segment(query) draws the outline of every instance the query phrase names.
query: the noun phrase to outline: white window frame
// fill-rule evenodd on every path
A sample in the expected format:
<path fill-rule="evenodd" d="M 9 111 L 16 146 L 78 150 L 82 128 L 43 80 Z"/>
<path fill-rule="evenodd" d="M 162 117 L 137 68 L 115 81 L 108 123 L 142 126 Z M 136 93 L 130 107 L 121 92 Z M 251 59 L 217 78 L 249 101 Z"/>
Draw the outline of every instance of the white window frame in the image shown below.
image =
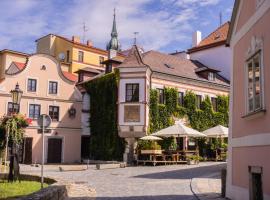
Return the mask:
<path fill-rule="evenodd" d="M 33 77 L 27 76 L 26 81 L 25 85 L 26 83 L 25 88 L 26 92 L 30 94 L 34 94 L 38 95 L 39 87 L 39 78 L 37 77 Z M 36 81 L 36 91 L 35 92 L 33 91 L 28 91 L 28 80 L 30 79 L 35 79 Z"/>
<path fill-rule="evenodd" d="M 264 109 L 264 93 L 263 69 L 263 58 L 263 52 L 260 50 L 259 50 L 256 52 L 246 60 L 245 69 L 245 78 L 246 82 L 245 93 L 246 114 L 248 114 L 256 112 L 261 110 Z M 251 110 L 249 110 L 249 81 L 248 66 L 251 61 L 252 63 L 252 70 L 254 74 L 254 60 L 257 56 L 258 57 L 260 70 L 260 75 L 259 73 L 260 79 L 260 107 L 255 109 L 255 94 L 254 89 L 255 91 L 254 84 L 255 79 L 253 76 L 253 83 L 252 81 L 253 89 L 253 109 Z"/>
<path fill-rule="evenodd" d="M 59 96 L 60 89 L 60 85 L 58 80 L 53 80 L 49 79 L 47 83 L 47 96 Z M 50 82 L 57 82 L 57 93 L 55 94 L 50 94 L 49 91 L 49 86 Z"/>

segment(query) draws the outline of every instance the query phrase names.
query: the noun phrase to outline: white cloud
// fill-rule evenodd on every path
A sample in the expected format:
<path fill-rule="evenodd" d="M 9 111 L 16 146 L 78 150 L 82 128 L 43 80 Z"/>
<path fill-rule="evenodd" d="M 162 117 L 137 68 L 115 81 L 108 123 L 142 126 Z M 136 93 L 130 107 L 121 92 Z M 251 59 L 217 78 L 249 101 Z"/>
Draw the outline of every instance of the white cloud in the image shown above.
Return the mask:
<path fill-rule="evenodd" d="M 16 0 L 12 1 L 4 0 L 0 2 L 0 11 L 1 15 L 0 24 L 0 48 L 7 48 L 14 47 L 21 50 L 34 51 L 35 47 L 34 40 L 46 34 L 51 33 L 59 34 L 71 38 L 72 35 L 83 36 L 83 23 L 85 22 L 88 30 L 86 33 L 86 39 L 91 39 L 96 46 L 104 48 L 109 40 L 112 25 L 113 13 L 114 6 L 117 11 L 117 25 L 119 36 L 123 49 L 128 48 L 133 43 L 134 31 L 139 32 L 138 39 L 138 43 L 146 49 L 161 49 L 169 46 L 173 44 L 190 41 L 191 33 L 194 29 L 194 22 L 200 19 L 199 10 L 208 6 L 218 4 L 221 0 L 122 0 L 48 0 L 44 1 L 38 0 Z M 13 45 L 16 40 L 18 45 Z"/>

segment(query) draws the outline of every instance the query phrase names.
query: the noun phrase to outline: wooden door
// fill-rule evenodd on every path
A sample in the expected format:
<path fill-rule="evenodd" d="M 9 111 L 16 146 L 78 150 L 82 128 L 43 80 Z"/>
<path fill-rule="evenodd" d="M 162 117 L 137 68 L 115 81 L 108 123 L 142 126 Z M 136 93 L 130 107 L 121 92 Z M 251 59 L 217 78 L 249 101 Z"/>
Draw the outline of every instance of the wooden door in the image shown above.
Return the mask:
<path fill-rule="evenodd" d="M 27 138 L 23 138 L 23 142 L 19 145 L 18 149 L 19 163 L 30 164 L 32 164 L 32 146 L 33 138 L 31 137 L 25 137 Z"/>
<path fill-rule="evenodd" d="M 24 139 L 24 144 L 23 163 L 26 164 L 32 164 L 32 146 L 33 138 L 31 137 L 27 137 L 25 138 Z"/>
<path fill-rule="evenodd" d="M 81 141 L 81 157 L 85 159 L 89 159 L 90 153 L 90 136 L 82 136 Z"/>
<path fill-rule="evenodd" d="M 48 141 L 48 152 L 47 163 L 61 163 L 62 153 L 62 139 L 60 138 L 49 138 Z"/>

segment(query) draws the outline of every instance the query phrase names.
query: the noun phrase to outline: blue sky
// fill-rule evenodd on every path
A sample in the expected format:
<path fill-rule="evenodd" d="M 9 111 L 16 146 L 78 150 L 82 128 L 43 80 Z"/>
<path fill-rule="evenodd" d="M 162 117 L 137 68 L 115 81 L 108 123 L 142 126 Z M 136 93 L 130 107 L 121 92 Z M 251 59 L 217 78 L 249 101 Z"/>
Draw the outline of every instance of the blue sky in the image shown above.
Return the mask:
<path fill-rule="evenodd" d="M 201 30 L 204 38 L 219 26 L 219 13 L 222 12 L 223 22 L 230 20 L 234 0 L 11 0 L 0 0 L 0 49 L 9 49 L 31 53 L 35 53 L 35 40 L 49 33 L 55 33 L 70 38 L 74 35 L 83 36 L 83 23 L 87 25 L 86 40 L 91 39 L 95 47 L 105 48 L 110 38 L 110 33 L 112 24 L 113 8 L 116 7 L 117 17 L 117 26 L 122 49 L 128 48 L 133 43 L 134 31 L 139 32 L 138 39 L 138 44 L 146 50 L 154 49 L 166 52 L 173 52 L 176 50 L 184 50 L 191 47 L 191 41 L 192 33 L 196 30 Z"/>

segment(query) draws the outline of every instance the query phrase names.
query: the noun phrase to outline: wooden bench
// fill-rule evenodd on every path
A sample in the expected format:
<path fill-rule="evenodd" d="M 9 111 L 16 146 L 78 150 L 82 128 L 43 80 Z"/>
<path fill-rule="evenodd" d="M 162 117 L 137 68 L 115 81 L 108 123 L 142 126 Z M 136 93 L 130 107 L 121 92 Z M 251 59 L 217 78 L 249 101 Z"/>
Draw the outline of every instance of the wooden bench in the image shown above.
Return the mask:
<path fill-rule="evenodd" d="M 153 166 L 156 166 L 156 164 L 166 164 L 164 165 L 171 164 L 185 164 L 188 162 L 186 161 L 182 161 L 184 160 L 179 161 L 175 161 L 163 160 L 137 160 L 137 165 L 140 165 L 138 164 L 143 163 L 144 165 L 148 163 L 153 164 Z"/>

